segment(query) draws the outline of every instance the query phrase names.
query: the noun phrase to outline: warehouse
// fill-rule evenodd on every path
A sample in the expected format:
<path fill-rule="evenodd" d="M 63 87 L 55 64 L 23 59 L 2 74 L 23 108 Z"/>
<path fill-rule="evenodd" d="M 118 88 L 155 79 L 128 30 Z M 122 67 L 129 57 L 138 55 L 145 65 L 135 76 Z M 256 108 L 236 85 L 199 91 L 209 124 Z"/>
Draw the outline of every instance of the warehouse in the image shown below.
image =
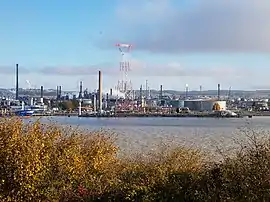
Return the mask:
<path fill-rule="evenodd" d="M 226 110 L 226 101 L 220 101 L 212 99 L 208 100 L 199 99 L 197 100 L 185 100 L 184 105 L 186 107 L 193 111 L 205 111 L 222 110 Z"/>

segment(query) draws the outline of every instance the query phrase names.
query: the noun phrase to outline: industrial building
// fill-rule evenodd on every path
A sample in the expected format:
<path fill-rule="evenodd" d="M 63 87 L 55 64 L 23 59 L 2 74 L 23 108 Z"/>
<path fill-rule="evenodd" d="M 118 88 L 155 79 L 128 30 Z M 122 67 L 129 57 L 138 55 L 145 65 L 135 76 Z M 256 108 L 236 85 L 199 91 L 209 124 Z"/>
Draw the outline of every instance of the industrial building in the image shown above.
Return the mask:
<path fill-rule="evenodd" d="M 226 110 L 226 101 L 222 101 L 210 99 L 208 100 L 198 99 L 196 100 L 185 100 L 184 103 L 184 107 L 186 107 L 193 111 L 204 111 L 221 110 Z"/>

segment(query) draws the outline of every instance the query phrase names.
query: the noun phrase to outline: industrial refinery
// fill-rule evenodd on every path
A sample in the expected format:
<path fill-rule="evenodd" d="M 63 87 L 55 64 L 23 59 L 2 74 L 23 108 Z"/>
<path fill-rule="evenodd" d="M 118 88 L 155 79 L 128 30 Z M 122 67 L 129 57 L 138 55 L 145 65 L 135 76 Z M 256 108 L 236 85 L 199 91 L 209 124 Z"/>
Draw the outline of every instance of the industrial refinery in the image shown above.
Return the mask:
<path fill-rule="evenodd" d="M 265 112 L 269 111 L 268 103 L 268 99 L 248 99 L 237 97 L 231 94 L 230 89 L 227 94 L 221 93 L 221 84 L 217 85 L 216 95 L 207 95 L 202 92 L 202 86 L 200 86 L 200 92 L 196 94 L 189 92 L 188 85 L 186 85 L 186 90 L 178 95 L 170 94 L 163 89 L 163 85 L 161 85 L 159 90 L 150 89 L 148 85 L 148 81 L 145 81 L 145 90 L 142 86 L 138 89 L 133 89 L 131 81 L 127 81 L 127 72 L 129 68 L 129 64 L 120 62 L 120 70 L 124 72 L 123 80 L 118 82 L 114 95 L 112 87 L 108 92 L 103 92 L 102 88 L 103 78 L 101 70 L 97 72 L 98 78 L 97 89 L 93 92 L 88 92 L 87 88 L 83 88 L 83 81 L 80 82 L 78 93 L 69 94 L 63 92 L 63 86 L 57 86 L 55 90 L 49 90 L 42 86 L 38 89 L 26 90 L 19 88 L 19 64 L 16 65 L 16 77 L 15 96 L 2 96 L 1 101 L 1 115 L 9 115 L 13 114 L 21 116 L 67 115 L 68 116 L 75 115 L 83 117 L 108 116 L 135 116 L 150 115 L 154 116 L 161 115 L 175 116 L 197 114 L 212 115 L 217 112 L 231 116 L 238 116 L 233 112 L 246 111 L 261 111 Z"/>
<path fill-rule="evenodd" d="M 46 85 L 39 88 L 25 90 L 19 87 L 19 64 L 16 64 L 15 70 L 16 74 L 16 83 L 15 90 L 6 90 L 0 93 L 1 97 L 1 115 L 8 115 L 30 116 L 34 115 L 38 116 L 53 115 L 76 115 L 82 117 L 109 116 L 140 116 L 144 115 L 149 116 L 159 115 L 166 116 L 194 115 L 198 116 L 201 115 L 206 116 L 216 114 L 223 114 L 234 117 L 240 114 L 239 112 L 248 111 L 265 112 L 269 111 L 268 100 L 259 98 L 260 99 L 242 97 L 232 93 L 231 88 L 227 91 L 221 91 L 221 84 L 217 84 L 216 90 L 210 95 L 202 91 L 201 84 L 199 92 L 190 92 L 188 83 L 185 87 L 185 92 L 176 93 L 175 91 L 164 90 L 164 86 L 160 85 L 159 89 L 150 89 L 147 79 L 145 82 L 145 89 L 142 84 L 139 89 L 135 89 L 132 82 L 129 78 L 129 74 L 132 68 L 129 55 L 132 48 L 132 44 L 115 44 L 119 51 L 121 58 L 119 65 L 119 74 L 121 78 L 115 82 L 117 86 L 110 88 L 109 92 L 103 92 L 103 76 L 101 71 L 97 71 L 98 79 L 95 92 L 89 92 L 83 85 L 83 81 L 80 82 L 78 93 L 74 92 L 68 93 L 63 91 L 63 86 L 59 85 L 54 89 L 46 89 Z"/>

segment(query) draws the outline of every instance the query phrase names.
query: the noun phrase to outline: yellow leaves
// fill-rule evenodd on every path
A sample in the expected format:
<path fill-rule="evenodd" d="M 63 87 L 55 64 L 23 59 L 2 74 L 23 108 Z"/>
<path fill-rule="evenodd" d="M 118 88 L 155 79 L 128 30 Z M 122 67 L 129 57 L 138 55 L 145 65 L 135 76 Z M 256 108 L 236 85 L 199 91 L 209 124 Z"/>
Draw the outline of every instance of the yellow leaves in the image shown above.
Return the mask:
<path fill-rule="evenodd" d="M 151 156 L 147 159 L 141 157 L 124 160 L 117 158 L 118 147 L 114 145 L 114 140 L 107 131 L 91 132 L 84 132 L 73 130 L 69 128 L 64 129 L 60 127 L 50 124 L 42 124 L 38 121 L 30 124 L 23 124 L 21 120 L 16 119 L 4 120 L 0 120 L 0 172 L 1 180 L 0 193 L 1 201 L 28 201 L 31 199 L 35 201 L 59 201 L 62 195 L 70 197 L 65 195 L 69 191 L 72 196 L 77 195 L 77 188 L 80 184 L 92 195 L 106 194 L 112 192 L 122 191 L 133 200 L 140 193 L 146 193 L 153 187 L 165 182 L 169 173 L 175 172 L 186 171 L 192 172 L 200 168 L 202 163 L 200 154 L 191 150 L 187 150 L 180 148 Z"/>
<path fill-rule="evenodd" d="M 115 149 L 109 139 L 103 138 L 103 135 L 96 133 L 84 134 L 79 131 L 66 131 L 59 127 L 52 125 L 41 124 L 39 121 L 24 125 L 20 119 L 13 118 L 0 121 L 0 162 L 1 184 L 5 184 L 5 189 L 0 192 L 5 200 L 3 201 L 26 201 L 34 197 L 38 202 L 40 198 L 46 199 L 59 197 L 59 194 L 67 188 L 76 184 L 82 180 L 91 182 L 96 180 L 95 175 L 99 172 L 103 172 L 102 169 L 106 170 L 108 165 L 113 162 L 115 153 L 112 153 Z M 10 191 L 13 186 L 12 194 Z M 57 192 L 52 190 L 58 190 Z"/>

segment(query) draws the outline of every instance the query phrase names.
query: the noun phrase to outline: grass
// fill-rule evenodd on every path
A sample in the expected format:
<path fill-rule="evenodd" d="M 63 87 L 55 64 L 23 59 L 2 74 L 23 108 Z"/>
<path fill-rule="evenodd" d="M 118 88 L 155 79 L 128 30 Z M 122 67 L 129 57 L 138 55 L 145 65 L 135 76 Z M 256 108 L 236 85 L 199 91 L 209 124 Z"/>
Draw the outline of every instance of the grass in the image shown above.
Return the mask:
<path fill-rule="evenodd" d="M 270 197 L 270 139 L 259 137 L 253 130 L 246 131 L 247 142 L 239 144 L 239 149 L 235 151 L 233 156 L 224 156 L 223 161 L 209 163 L 205 154 L 199 150 L 182 147 L 166 148 L 150 153 L 146 156 L 136 155 L 124 158 L 119 158 L 114 136 L 105 131 L 93 132 L 82 132 L 68 128 L 63 129 L 53 124 L 42 124 L 38 121 L 24 125 L 20 119 L 13 118 L 11 119 L 1 119 L 0 124 L 0 201 L 7 201 L 269 201 Z"/>

